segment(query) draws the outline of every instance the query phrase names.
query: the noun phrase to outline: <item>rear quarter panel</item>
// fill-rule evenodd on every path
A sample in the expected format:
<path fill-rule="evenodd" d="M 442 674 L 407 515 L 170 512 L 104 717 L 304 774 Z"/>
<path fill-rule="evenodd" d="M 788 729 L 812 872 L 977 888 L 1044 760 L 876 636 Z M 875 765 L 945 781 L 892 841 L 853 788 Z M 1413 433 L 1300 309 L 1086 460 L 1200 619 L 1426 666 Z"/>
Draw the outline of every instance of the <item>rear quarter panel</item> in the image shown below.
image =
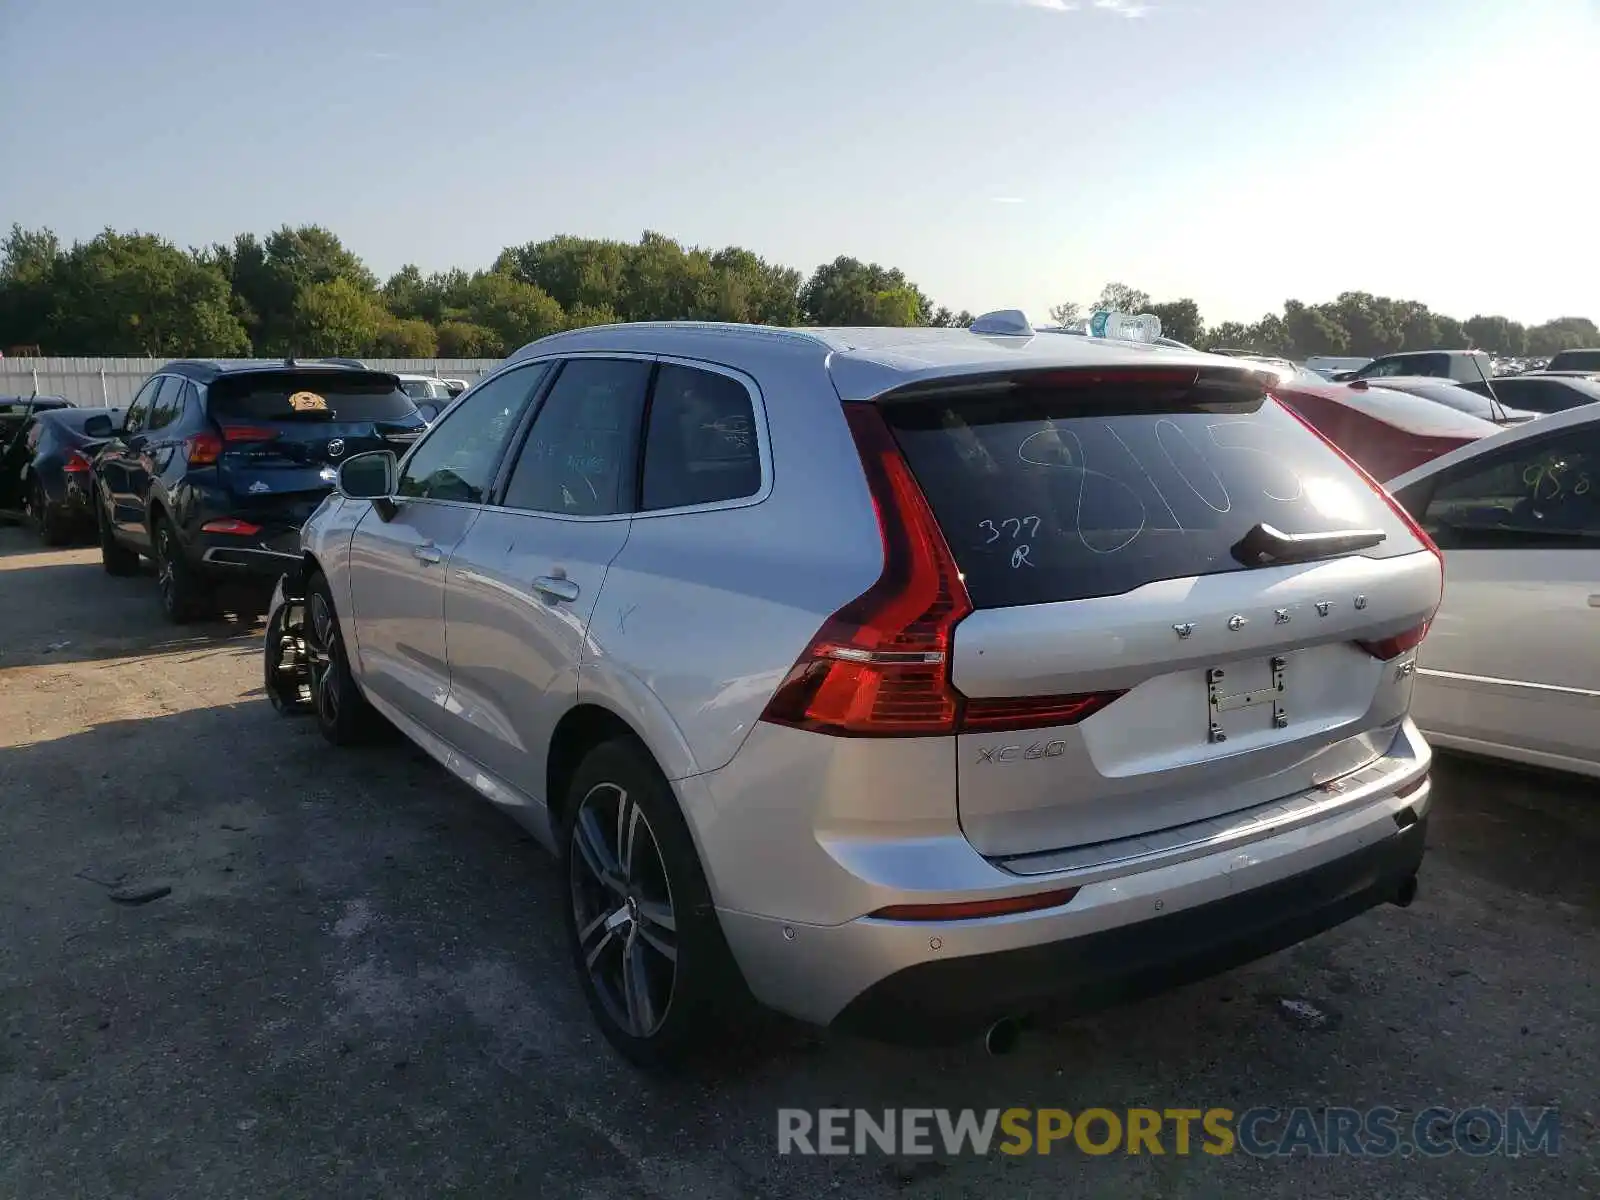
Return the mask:
<path fill-rule="evenodd" d="M 882 569 L 882 545 L 860 461 L 827 375 L 816 359 L 796 361 L 777 356 L 768 364 L 723 363 L 747 372 L 758 385 L 768 431 L 770 491 L 758 504 L 634 518 L 628 542 L 612 564 L 589 628 L 578 699 L 609 707 L 637 724 L 657 725 L 655 738 L 641 729 L 671 778 L 718 770 L 734 757 L 778 685 L 827 616 L 870 586 Z"/>

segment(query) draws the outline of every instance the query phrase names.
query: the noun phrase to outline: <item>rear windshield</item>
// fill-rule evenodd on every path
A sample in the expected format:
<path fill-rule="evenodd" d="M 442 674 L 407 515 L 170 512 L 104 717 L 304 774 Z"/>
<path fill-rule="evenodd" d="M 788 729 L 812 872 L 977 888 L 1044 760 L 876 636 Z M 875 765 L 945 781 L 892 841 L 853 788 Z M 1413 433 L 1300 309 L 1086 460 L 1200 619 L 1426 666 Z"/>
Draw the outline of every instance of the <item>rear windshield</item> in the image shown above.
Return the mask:
<path fill-rule="evenodd" d="M 950 399 L 886 405 L 886 415 L 952 549 L 974 606 L 993 608 L 1121 594 L 1157 581 L 1248 569 L 1230 552 L 1249 530 L 1262 521 L 1289 535 L 1378 528 L 1388 536 L 1364 555 L 1385 558 L 1416 551 L 1422 547 L 1381 496 L 1275 400 L 1172 405 L 1124 384 L 1111 389 L 1011 393 L 1007 398 Z"/>
<path fill-rule="evenodd" d="M 210 412 L 214 417 L 266 421 L 405 421 L 416 416 L 416 404 L 403 392 L 394 376 L 353 372 L 253 372 L 219 378 L 210 385 Z"/>
<path fill-rule="evenodd" d="M 1560 352 L 1552 358 L 1546 368 L 1551 371 L 1566 370 L 1600 370 L 1600 349 L 1594 350 L 1581 350 Z"/>

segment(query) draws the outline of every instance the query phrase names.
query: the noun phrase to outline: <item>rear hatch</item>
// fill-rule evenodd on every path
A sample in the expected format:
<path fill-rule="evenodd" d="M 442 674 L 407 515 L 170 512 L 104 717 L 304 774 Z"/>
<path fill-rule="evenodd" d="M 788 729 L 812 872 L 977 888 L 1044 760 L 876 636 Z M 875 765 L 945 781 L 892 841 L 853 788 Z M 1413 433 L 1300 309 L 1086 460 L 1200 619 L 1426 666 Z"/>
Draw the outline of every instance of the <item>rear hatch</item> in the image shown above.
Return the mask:
<path fill-rule="evenodd" d="M 426 427 L 422 417 L 393 374 L 340 368 L 299 367 L 225 375 L 210 385 L 208 411 L 222 441 L 216 463 L 220 480 L 237 498 L 242 510 L 284 510 L 291 518 L 303 508 L 307 516 L 333 485 L 337 465 L 354 454 L 386 448 L 402 455 Z"/>
<path fill-rule="evenodd" d="M 1191 368 L 1032 373 L 970 389 L 904 390 L 881 399 L 882 410 L 950 546 L 975 610 L 955 627 L 951 663 L 953 685 L 987 711 L 1018 717 L 957 738 L 959 805 L 965 835 L 979 851 L 1026 870 L 1027 857 L 1126 839 L 1160 844 L 1153 835 L 1287 797 L 1361 768 L 1388 750 L 1409 702 L 1410 676 L 1404 667 L 1441 598 L 1441 563 L 1384 495 L 1299 419 L 1262 392 L 1262 376 L 1243 369 Z"/>

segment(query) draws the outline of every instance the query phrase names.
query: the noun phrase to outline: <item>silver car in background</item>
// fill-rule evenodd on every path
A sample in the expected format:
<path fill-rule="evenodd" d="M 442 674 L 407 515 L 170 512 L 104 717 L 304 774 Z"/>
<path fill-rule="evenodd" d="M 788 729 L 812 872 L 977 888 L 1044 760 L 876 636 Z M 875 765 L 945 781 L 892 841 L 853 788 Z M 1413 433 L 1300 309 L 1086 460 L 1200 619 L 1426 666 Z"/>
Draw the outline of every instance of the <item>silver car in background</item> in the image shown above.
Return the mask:
<path fill-rule="evenodd" d="M 455 402 L 403 459 L 370 453 L 342 465 L 339 489 L 303 529 L 304 567 L 284 580 L 269 625 L 266 678 L 276 704 L 311 708 L 332 742 L 357 739 L 378 713 L 561 857 L 574 966 L 601 1029 L 635 1063 L 664 1064 L 716 1033 L 727 1005 L 745 995 L 809 1022 L 908 1040 L 1003 1033 L 1041 1005 L 1085 1010 L 1208 974 L 1289 945 L 1383 902 L 1410 903 L 1424 848 L 1431 754 L 1407 716 L 1416 650 L 1441 599 L 1441 561 L 1428 540 L 1376 485 L 1266 393 L 1273 377 L 1245 362 L 1145 344 L 993 326 L 964 329 L 785 329 L 686 323 L 634 324 L 566 332 L 527 346 Z"/>

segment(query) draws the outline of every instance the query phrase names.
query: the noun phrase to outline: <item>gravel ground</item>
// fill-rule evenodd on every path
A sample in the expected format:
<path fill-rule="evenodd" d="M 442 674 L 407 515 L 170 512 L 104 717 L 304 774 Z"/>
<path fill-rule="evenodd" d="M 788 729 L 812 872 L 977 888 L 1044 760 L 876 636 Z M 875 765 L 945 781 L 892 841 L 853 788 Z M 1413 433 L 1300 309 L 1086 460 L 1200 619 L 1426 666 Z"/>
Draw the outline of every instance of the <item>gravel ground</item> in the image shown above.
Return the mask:
<path fill-rule="evenodd" d="M 1600 788 L 1442 759 L 1431 848 L 1415 906 L 1377 910 L 1307 944 L 1212 981 L 1092 1019 L 1041 1023 L 1005 1058 L 969 1046 L 921 1053 L 813 1033 L 778 1021 L 735 1034 L 711 1062 L 672 1082 L 642 1078 L 609 1054 L 592 1029 L 563 951 L 555 873 L 536 845 L 402 741 L 346 753 L 326 746 L 308 721 L 278 719 L 260 693 L 259 626 L 245 621 L 178 631 L 160 621 L 151 580 L 106 577 L 93 550 L 39 551 L 20 530 L 0 528 L 0 1197 L 374 1197 L 761 1197 L 1222 1196 L 1561 1197 L 1600 1193 L 1597 1017 L 1600 1013 Z M 779 1107 L 1389 1107 L 1411 1114 L 1432 1106 L 1559 1106 L 1562 1142 L 1557 1156 L 1275 1160 L 1243 1155 L 1086 1155 L 1063 1143 L 1049 1157 L 803 1157 L 776 1153 Z M 118 901 L 163 888 L 171 892 L 139 905 Z"/>

